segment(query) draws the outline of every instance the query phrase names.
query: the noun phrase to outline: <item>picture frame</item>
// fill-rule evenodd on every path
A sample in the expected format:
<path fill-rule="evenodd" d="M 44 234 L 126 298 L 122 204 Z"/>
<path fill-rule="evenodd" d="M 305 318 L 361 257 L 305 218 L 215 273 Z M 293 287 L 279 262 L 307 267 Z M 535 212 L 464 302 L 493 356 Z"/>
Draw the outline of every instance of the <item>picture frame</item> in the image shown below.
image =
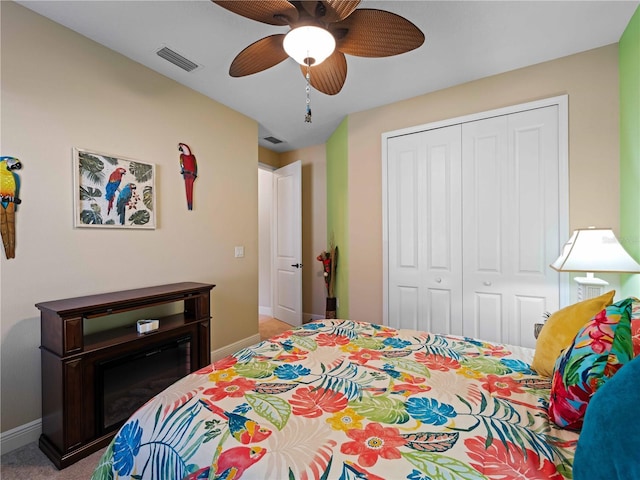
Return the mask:
<path fill-rule="evenodd" d="M 156 229 L 156 189 L 155 185 L 156 173 L 154 164 L 116 155 L 109 154 L 88 149 L 73 147 L 74 190 L 74 228 L 83 228 Z"/>

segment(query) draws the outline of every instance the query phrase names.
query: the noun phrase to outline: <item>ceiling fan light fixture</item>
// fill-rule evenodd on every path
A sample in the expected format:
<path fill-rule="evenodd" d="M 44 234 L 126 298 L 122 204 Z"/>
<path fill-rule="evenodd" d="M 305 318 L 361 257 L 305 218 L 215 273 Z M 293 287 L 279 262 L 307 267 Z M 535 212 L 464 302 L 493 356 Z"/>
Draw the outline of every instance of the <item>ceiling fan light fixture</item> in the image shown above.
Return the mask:
<path fill-rule="evenodd" d="M 302 26 L 293 29 L 287 33 L 283 41 L 283 47 L 286 53 L 301 65 L 314 66 L 319 65 L 334 52 L 336 44 L 335 39 L 331 33 L 323 28 L 315 26 Z"/>

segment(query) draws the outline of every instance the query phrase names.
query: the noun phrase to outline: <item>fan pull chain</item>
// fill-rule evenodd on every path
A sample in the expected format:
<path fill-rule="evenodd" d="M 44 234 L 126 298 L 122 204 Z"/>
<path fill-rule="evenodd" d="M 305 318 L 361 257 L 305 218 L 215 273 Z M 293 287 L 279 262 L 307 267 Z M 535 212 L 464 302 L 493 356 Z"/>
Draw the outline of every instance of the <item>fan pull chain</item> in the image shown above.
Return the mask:
<path fill-rule="evenodd" d="M 307 63 L 306 84 L 306 106 L 305 123 L 312 123 L 312 115 L 310 105 L 310 63 Z"/>

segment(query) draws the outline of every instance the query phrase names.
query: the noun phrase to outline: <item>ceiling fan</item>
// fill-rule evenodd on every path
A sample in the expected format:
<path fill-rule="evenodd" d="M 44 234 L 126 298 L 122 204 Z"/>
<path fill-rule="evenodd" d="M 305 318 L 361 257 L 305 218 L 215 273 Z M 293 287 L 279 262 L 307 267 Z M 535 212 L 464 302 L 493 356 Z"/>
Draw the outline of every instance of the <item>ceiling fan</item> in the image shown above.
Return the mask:
<path fill-rule="evenodd" d="M 347 74 L 346 54 L 364 57 L 383 57 L 401 54 L 417 48 L 423 44 L 425 38 L 423 33 L 412 23 L 399 15 L 379 9 L 357 9 L 360 0 L 289 1 L 285 0 L 253 1 L 241 0 L 235 1 L 211 1 L 238 15 L 267 24 L 279 26 L 288 26 L 292 29 L 287 34 L 276 34 L 265 37 L 248 46 L 237 55 L 231 64 L 229 72 L 232 77 L 240 77 L 260 72 L 278 64 L 290 56 L 299 63 L 302 73 L 316 90 L 332 96 L 339 93 L 345 82 Z M 318 35 L 320 40 L 307 40 L 307 35 Z"/>

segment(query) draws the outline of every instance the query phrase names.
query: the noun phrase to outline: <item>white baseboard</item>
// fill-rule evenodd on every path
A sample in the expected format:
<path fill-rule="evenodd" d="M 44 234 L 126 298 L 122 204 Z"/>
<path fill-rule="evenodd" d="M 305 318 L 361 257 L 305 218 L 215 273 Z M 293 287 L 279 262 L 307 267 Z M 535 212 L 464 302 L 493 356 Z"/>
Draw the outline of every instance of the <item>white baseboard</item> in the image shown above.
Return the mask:
<path fill-rule="evenodd" d="M 309 323 L 309 322 L 317 320 L 325 319 L 325 315 L 310 314 L 304 313 L 303 316 L 303 324 Z"/>
<path fill-rule="evenodd" d="M 323 315 L 312 314 L 303 312 L 302 319 L 303 323 L 307 323 L 311 321 L 323 319 L 326 317 Z M 259 314 L 271 317 L 273 317 L 273 308 L 264 306 L 259 306 Z"/>
<path fill-rule="evenodd" d="M 42 432 L 42 423 L 41 418 L 4 432 L 0 433 L 0 453 L 4 454 L 31 443 L 38 441 L 39 438 Z"/>
<path fill-rule="evenodd" d="M 260 334 L 254 334 L 254 335 L 238 341 L 231 344 L 215 350 L 211 351 L 211 357 L 212 361 L 216 361 L 249 346 L 259 343 L 261 341 Z"/>

